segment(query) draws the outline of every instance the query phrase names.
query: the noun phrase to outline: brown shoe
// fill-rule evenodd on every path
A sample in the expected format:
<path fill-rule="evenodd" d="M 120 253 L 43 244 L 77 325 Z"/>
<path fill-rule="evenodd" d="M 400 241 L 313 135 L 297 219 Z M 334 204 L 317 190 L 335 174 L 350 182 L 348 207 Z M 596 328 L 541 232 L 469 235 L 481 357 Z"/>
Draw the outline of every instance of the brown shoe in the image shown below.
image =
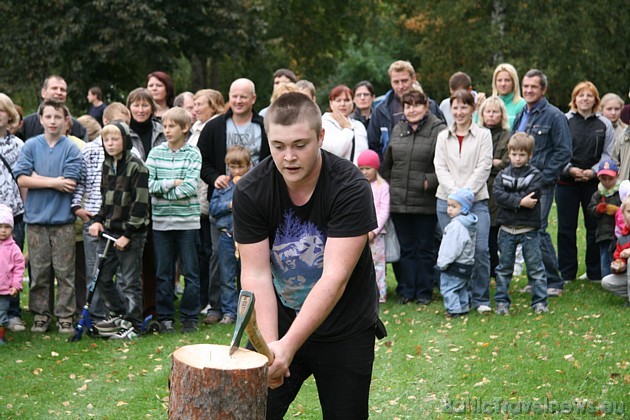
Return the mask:
<path fill-rule="evenodd" d="M 215 324 L 219 322 L 221 318 L 218 316 L 214 314 L 210 314 L 212 315 L 208 315 L 202 322 L 207 325 Z"/>

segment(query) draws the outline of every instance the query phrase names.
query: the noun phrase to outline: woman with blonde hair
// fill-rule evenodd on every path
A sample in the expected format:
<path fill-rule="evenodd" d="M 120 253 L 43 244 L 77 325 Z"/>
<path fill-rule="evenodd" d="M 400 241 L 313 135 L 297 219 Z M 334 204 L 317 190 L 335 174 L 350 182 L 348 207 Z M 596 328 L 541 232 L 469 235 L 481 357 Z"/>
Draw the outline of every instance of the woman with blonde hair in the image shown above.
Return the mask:
<path fill-rule="evenodd" d="M 490 224 L 489 247 L 490 255 L 490 268 L 491 276 L 494 277 L 495 269 L 499 264 L 497 239 L 500 225 L 497 222 L 498 208 L 494 201 L 492 194 L 494 181 L 498 173 L 510 164 L 507 146 L 511 133 L 507 112 L 504 102 L 497 96 L 491 96 L 482 103 L 478 110 L 479 125 L 489 129 L 492 135 L 493 151 L 492 168 L 487 182 L 488 190 L 490 197 L 488 203 L 491 221 Z"/>
<path fill-rule="evenodd" d="M 615 143 L 613 147 L 612 157 L 620 164 L 620 179 L 624 180 L 629 178 L 630 174 L 630 135 L 624 135 L 628 126 L 620 119 L 621 111 L 624 106 L 624 101 L 620 96 L 614 93 L 607 93 L 602 97 L 599 109 L 603 116 L 610 120 L 613 126 L 614 131 Z"/>
<path fill-rule="evenodd" d="M 558 219 L 557 241 L 559 270 L 564 281 L 576 280 L 578 265 L 576 232 L 578 225 L 578 213 L 581 206 L 586 230 L 586 274 L 589 280 L 601 280 L 600 254 L 596 242 L 597 219 L 588 212 L 588 206 L 593 195 L 598 189 L 597 171 L 600 163 L 611 158 L 614 139 L 614 131 L 610 122 L 598 112 L 600 101 L 598 90 L 592 82 L 585 81 L 577 84 L 573 90 L 569 105 L 571 109 L 566 115 L 572 138 L 572 157 L 558 179 L 556 191 L 556 200 Z"/>
<path fill-rule="evenodd" d="M 492 96 L 498 96 L 503 102 L 506 109 L 510 128 L 512 128 L 515 117 L 521 111 L 525 105 L 525 100 L 521 97 L 520 90 L 520 84 L 518 74 L 515 67 L 508 63 L 502 63 L 497 66 L 493 72 L 492 85 Z"/>

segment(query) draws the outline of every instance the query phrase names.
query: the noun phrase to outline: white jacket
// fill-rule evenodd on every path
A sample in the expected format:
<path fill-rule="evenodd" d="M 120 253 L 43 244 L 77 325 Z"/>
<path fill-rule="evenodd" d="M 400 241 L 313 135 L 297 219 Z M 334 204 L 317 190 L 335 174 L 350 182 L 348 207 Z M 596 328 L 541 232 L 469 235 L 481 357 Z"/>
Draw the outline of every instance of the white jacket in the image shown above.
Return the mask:
<path fill-rule="evenodd" d="M 343 158 L 350 160 L 352 148 L 352 142 L 353 136 L 355 141 L 355 148 L 353 162 L 357 166 L 358 157 L 361 152 L 368 149 L 367 132 L 364 126 L 361 122 L 349 118 L 353 128 L 343 129 L 334 119 L 331 113 L 327 112 L 322 115 L 322 126 L 325 132 L 322 148 L 327 151 Z"/>
<path fill-rule="evenodd" d="M 437 198 L 446 200 L 449 194 L 456 192 L 459 188 L 470 188 L 475 194 L 475 201 L 488 199 L 487 181 L 492 166 L 493 148 L 492 139 L 490 131 L 473 123 L 470 128 L 462 143 L 461 152 L 459 142 L 455 134 L 454 126 L 444 130 L 438 134 L 434 158 L 434 165 L 439 184 L 436 194 Z"/>

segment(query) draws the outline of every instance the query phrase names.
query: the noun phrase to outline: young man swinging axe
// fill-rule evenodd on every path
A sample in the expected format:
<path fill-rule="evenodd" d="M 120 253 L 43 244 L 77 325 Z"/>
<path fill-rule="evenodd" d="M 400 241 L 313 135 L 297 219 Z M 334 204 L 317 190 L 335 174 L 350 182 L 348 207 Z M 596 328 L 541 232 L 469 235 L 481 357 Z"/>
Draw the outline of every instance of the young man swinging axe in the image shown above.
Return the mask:
<path fill-rule="evenodd" d="M 275 358 L 268 371 L 269 390 L 267 409 L 267 419 L 281 419 L 306 379 L 313 374 L 316 381 L 324 418 L 367 418 L 370 382 L 374 357 L 374 341 L 378 326 L 377 291 L 367 235 L 377 224 L 369 183 L 352 163 L 320 149 L 324 135 L 319 108 L 306 96 L 300 93 L 289 93 L 277 98 L 265 116 L 265 127 L 272 155 L 261 162 L 239 181 L 233 199 L 235 239 L 238 243 L 242 264 L 241 281 L 243 289 L 254 293 L 258 325 Z"/>

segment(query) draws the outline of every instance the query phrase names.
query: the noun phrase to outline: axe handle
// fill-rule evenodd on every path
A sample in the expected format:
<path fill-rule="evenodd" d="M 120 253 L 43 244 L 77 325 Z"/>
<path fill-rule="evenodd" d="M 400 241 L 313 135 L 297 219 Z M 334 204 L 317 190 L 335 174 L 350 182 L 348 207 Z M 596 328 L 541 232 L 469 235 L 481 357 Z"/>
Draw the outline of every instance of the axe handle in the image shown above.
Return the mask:
<path fill-rule="evenodd" d="M 268 357 L 268 365 L 273 364 L 274 359 L 274 355 L 269 348 L 261 333 L 257 324 L 255 310 L 253 310 L 251 316 L 250 320 L 246 327 L 246 331 L 250 341 L 256 350 L 260 353 Z"/>

